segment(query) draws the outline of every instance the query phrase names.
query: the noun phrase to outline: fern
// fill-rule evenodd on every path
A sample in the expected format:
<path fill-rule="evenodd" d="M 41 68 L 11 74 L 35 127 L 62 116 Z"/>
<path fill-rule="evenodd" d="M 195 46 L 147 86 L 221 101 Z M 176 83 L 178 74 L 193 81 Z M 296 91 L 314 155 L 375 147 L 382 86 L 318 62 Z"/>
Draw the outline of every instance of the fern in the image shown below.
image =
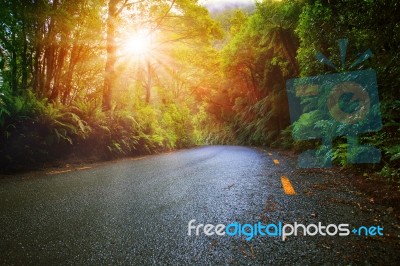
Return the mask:
<path fill-rule="evenodd" d="M 4 93 L 0 93 L 0 125 L 3 125 L 5 117 L 10 116 L 11 114 L 8 108 L 7 103 L 11 101 L 10 100 L 8 96 Z M 1 89 L 1 85 L 0 87 Z"/>
<path fill-rule="evenodd" d="M 390 161 L 399 161 L 400 159 L 400 144 L 396 145 L 388 149 L 387 148 L 387 153 L 390 157 Z"/>

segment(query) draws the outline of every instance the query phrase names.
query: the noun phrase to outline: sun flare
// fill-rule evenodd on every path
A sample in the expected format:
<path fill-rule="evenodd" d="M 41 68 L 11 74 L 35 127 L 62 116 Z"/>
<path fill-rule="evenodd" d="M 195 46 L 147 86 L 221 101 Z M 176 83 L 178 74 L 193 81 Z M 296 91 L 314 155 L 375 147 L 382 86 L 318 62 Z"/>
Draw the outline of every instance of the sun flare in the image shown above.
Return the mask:
<path fill-rule="evenodd" d="M 126 38 L 123 44 L 123 49 L 122 49 L 124 53 L 136 56 L 144 56 L 148 55 L 151 50 L 152 43 L 150 34 L 149 34 L 145 32 L 138 32 Z"/>

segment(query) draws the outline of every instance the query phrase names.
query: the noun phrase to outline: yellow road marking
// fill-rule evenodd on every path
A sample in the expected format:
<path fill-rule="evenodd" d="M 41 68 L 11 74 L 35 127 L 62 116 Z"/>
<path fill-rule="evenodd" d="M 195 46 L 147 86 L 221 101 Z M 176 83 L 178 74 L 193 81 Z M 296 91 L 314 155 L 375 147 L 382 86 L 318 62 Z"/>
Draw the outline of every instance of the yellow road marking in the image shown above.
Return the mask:
<path fill-rule="evenodd" d="M 275 159 L 273 161 L 275 165 L 279 165 L 280 164 L 279 160 Z"/>
<path fill-rule="evenodd" d="M 50 175 L 54 174 L 58 174 L 70 172 L 73 170 L 61 170 L 59 171 L 51 171 L 46 174 Z"/>
<path fill-rule="evenodd" d="M 290 195 L 295 195 L 296 193 L 290 181 L 286 176 L 282 176 L 281 179 L 282 184 L 285 194 Z"/>
<path fill-rule="evenodd" d="M 147 157 L 148 156 L 141 156 L 143 157 L 138 157 L 131 159 L 134 161 L 141 160 Z"/>
<path fill-rule="evenodd" d="M 91 169 L 91 167 L 86 167 L 88 166 L 84 167 L 77 168 L 77 170 L 82 170 Z"/>

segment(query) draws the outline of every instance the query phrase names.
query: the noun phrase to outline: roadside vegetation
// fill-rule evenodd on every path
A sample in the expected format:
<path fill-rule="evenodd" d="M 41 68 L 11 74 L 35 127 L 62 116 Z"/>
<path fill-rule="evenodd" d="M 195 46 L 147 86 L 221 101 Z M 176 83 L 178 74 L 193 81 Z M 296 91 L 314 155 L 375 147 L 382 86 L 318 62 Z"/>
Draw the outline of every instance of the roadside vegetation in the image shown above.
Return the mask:
<path fill-rule="evenodd" d="M 349 39 L 348 57 L 351 64 L 364 50 L 371 49 L 374 56 L 361 64 L 358 69 L 374 68 L 377 73 L 381 111 L 383 122 L 382 130 L 361 135 L 361 142 L 377 146 L 382 152 L 382 163 L 367 166 L 388 180 L 398 182 L 400 173 L 400 91 L 397 85 L 400 80 L 400 22 L 398 18 L 400 6 L 396 1 L 348 0 L 332 4 L 328 1 L 265 0 L 256 4 L 255 8 L 228 10 L 211 14 L 196 1 L 182 0 L 159 0 L 155 1 L 95 0 L 12 1 L 0 0 L 0 169 L 5 172 L 37 166 L 73 155 L 84 160 L 102 160 L 206 144 L 230 144 L 253 145 L 289 149 L 299 152 L 317 143 L 308 141 L 293 141 L 291 133 L 299 124 L 291 126 L 286 91 L 286 82 L 289 78 L 312 76 L 336 72 L 315 59 L 318 50 L 339 66 L 340 55 L 336 40 L 343 38 Z M 333 158 L 336 165 L 346 166 L 347 142 L 338 137 L 334 142 Z M 319 121 L 310 116 L 299 122 L 312 125 Z"/>
<path fill-rule="evenodd" d="M 396 1 L 346 1 L 327 1 L 264 1 L 256 5 L 256 9 L 251 14 L 238 10 L 231 14 L 227 41 L 221 51 L 221 74 L 223 82 L 213 86 L 211 101 L 208 102 L 209 113 L 218 121 L 228 127 L 222 134 L 234 135 L 235 143 L 249 145 L 259 145 L 293 150 L 297 153 L 321 145 L 321 141 L 293 141 L 292 130 L 302 130 L 307 133 L 316 130 L 327 132 L 330 126 L 327 121 L 311 112 L 303 116 L 291 126 L 286 91 L 286 81 L 291 78 L 314 76 L 345 71 L 349 69 L 351 64 L 367 49 L 371 49 L 374 56 L 351 70 L 361 70 L 372 68 L 377 72 L 378 86 L 383 127 L 380 131 L 360 134 L 360 143 L 373 145 L 382 151 L 382 159 L 379 165 L 360 166 L 363 171 L 377 172 L 387 180 L 399 182 L 400 166 L 400 92 L 396 85 L 400 78 L 399 52 L 400 48 L 400 21 L 397 16 L 400 8 Z M 358 165 L 347 165 L 348 144 L 345 138 L 338 137 L 334 140 L 332 157 L 335 165 L 358 168 Z M 343 68 L 334 70 L 316 59 L 317 52 L 321 52 L 337 66 L 342 64 L 337 40 L 344 38 L 348 39 L 347 59 Z"/>

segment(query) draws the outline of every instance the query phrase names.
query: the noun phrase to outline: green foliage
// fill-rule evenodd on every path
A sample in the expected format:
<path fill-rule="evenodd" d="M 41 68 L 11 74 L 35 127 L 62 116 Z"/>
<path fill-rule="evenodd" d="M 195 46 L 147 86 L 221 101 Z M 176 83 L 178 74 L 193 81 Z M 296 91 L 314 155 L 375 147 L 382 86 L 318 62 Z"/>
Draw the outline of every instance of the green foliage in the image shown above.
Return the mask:
<path fill-rule="evenodd" d="M 86 121 L 82 120 L 78 115 L 61 106 L 56 106 L 53 104 L 49 104 L 45 106 L 41 106 L 40 114 L 37 122 L 41 125 L 48 127 L 48 135 L 44 136 L 49 146 L 64 140 L 70 144 L 73 144 L 73 139 L 85 139 L 90 133 L 91 129 L 88 125 Z"/>
<path fill-rule="evenodd" d="M 11 97 L 7 104 L 6 108 L 8 112 L 3 118 L 3 123 L 0 125 L 2 134 L 0 140 L 0 153 L 3 160 L 2 163 L 7 165 L 7 167 L 13 167 L 23 162 L 39 162 L 44 161 L 53 156 L 59 156 L 60 149 L 69 145 L 73 144 L 75 140 L 84 139 L 87 137 L 91 130 L 87 123 L 78 116 L 64 107 L 50 104 L 45 100 L 39 100 L 32 92 L 28 92 L 23 96 L 17 96 Z"/>
<path fill-rule="evenodd" d="M 194 130 L 191 115 L 190 109 L 186 106 L 180 106 L 180 107 L 175 104 L 171 103 L 164 107 L 162 120 L 161 124 L 164 129 L 167 129 L 166 133 L 166 146 L 170 148 L 176 147 L 179 148 L 187 147 L 193 145 L 194 141 L 193 136 L 193 132 Z"/>
<path fill-rule="evenodd" d="M 385 165 L 379 173 L 380 175 L 384 177 L 388 180 L 394 182 L 399 182 L 400 172 L 399 168 L 394 168 L 389 166 L 391 165 Z"/>
<path fill-rule="evenodd" d="M 390 156 L 390 161 L 398 161 L 396 162 L 400 161 L 400 144 L 399 144 L 397 145 L 396 145 L 387 149 L 386 151 L 389 156 Z"/>
<path fill-rule="evenodd" d="M 218 23 L 210 18 L 207 9 L 193 1 L 140 1 L 131 4 L 120 1 L 85 1 L 81 0 L 61 1 L 0 1 L 0 36 L 0 102 L 0 161 L 4 169 L 37 164 L 73 155 L 91 158 L 109 159 L 122 156 L 128 156 L 193 146 L 195 126 L 193 120 L 197 112 L 197 103 L 191 93 L 196 84 L 210 83 L 208 78 L 219 71 L 211 67 L 218 59 L 203 60 L 208 56 L 216 53 L 212 46 L 212 40 L 223 35 Z M 156 33 L 157 52 L 146 58 L 148 68 L 143 67 L 141 57 L 135 54 L 121 55 L 123 42 L 141 28 L 150 29 Z M 110 23 L 104 23 L 104 12 L 113 7 L 121 12 L 114 12 Z M 101 106 L 106 94 L 109 100 L 107 111 Z M 152 96 L 143 101 L 144 90 Z M 104 39 L 104 33 L 110 36 L 108 44 Z M 105 84 L 109 84 L 108 96 L 105 92 Z M 108 68 L 104 71 L 106 60 Z"/>
<path fill-rule="evenodd" d="M 210 115 L 206 112 L 207 108 L 203 104 L 200 108 L 197 114 L 193 119 L 194 130 L 193 135 L 195 145 L 205 145 L 228 144 L 237 144 L 237 142 L 231 128 L 227 125 L 222 123 Z"/>
<path fill-rule="evenodd" d="M 8 104 L 11 100 L 12 101 L 8 92 L 4 90 L 0 92 L 0 126 L 2 126 L 4 122 L 5 116 L 6 118 L 9 114 L 10 116 L 10 112 Z M 0 85 L 0 89 L 2 88 Z"/>
<path fill-rule="evenodd" d="M 341 38 L 348 38 L 350 44 L 345 65 L 340 68 L 341 71 L 346 70 L 357 57 L 359 53 L 369 48 L 374 52 L 374 58 L 365 62 L 359 69 L 372 68 L 376 70 L 378 78 L 379 92 L 381 103 L 381 111 L 384 124 L 383 129 L 378 132 L 366 134 L 361 138 L 363 143 L 369 143 L 381 149 L 383 157 L 382 169 L 381 174 L 391 178 L 399 173 L 393 169 L 400 168 L 399 159 L 399 148 L 398 144 L 400 140 L 399 121 L 400 96 L 397 84 L 400 78 L 400 70 L 398 50 L 400 42 L 399 26 L 396 17 L 399 11 L 399 7 L 396 1 L 364 1 L 361 5 L 360 1 L 340 1 L 335 5 L 320 1 L 311 1 L 303 8 L 296 31 L 300 40 L 297 58 L 299 62 L 302 76 L 308 76 L 328 73 L 333 71 L 315 60 L 317 50 L 322 52 L 337 66 L 341 65 L 336 41 Z M 323 121 L 318 122 L 321 118 L 311 114 L 307 114 L 293 127 L 300 130 L 302 126 L 308 127 L 307 132 L 311 132 L 312 125 L 319 129 L 324 129 Z M 346 165 L 347 143 L 339 141 L 333 154 L 335 161 L 341 165 Z M 321 95 L 320 100 L 325 97 Z M 322 107 L 320 102 L 318 106 Z"/>
<path fill-rule="evenodd" d="M 306 111 L 294 125 L 288 127 L 289 121 L 285 89 L 285 81 L 291 77 L 310 76 L 347 71 L 356 58 L 369 47 L 375 56 L 352 71 L 372 68 L 377 71 L 381 112 L 384 125 L 382 131 L 366 133 L 360 136 L 362 145 L 372 144 L 382 151 L 382 174 L 393 176 L 399 173 L 393 169 L 399 169 L 400 117 L 400 91 L 396 88 L 400 80 L 400 60 L 398 49 L 400 42 L 400 33 L 397 15 L 400 7 L 396 1 L 339 1 L 333 5 L 328 1 L 261 1 L 252 15 L 245 16 L 241 11 L 231 14 L 231 28 L 226 24 L 227 20 L 223 20 L 225 29 L 229 32 L 229 38 L 221 53 L 221 66 L 224 76 L 223 82 L 213 86 L 219 89 L 209 95 L 211 99 L 206 107 L 208 112 L 214 114 L 214 118 L 225 124 L 234 135 L 234 142 L 245 144 L 293 148 L 297 151 L 320 148 L 320 155 L 324 154 L 327 147 L 321 146 L 320 139 L 322 134 L 333 139 L 334 149 L 325 158 L 332 156 L 335 164 L 347 166 L 348 159 L 363 153 L 362 149 L 353 149 L 349 155 L 347 140 L 336 137 L 348 134 L 340 124 L 332 121 L 326 109 L 326 101 L 329 96 L 328 91 L 316 97 L 304 98 L 302 104 L 306 106 Z M 342 66 L 337 41 L 342 38 L 349 38 L 346 63 Z M 339 67 L 337 71 L 327 67 L 316 60 L 317 51 L 320 51 Z M 290 131 L 298 138 L 306 141 L 292 141 Z M 380 111 L 374 108 L 373 112 Z"/>
<path fill-rule="evenodd" d="M 128 156 L 155 152 L 167 149 L 181 148 L 194 145 L 194 125 L 192 119 L 192 111 L 185 105 L 170 103 L 162 106 L 160 110 L 141 102 L 136 103 L 132 110 L 124 109 L 115 110 L 107 115 L 101 111 L 100 107 L 90 102 L 85 104 L 77 102 L 74 106 L 68 107 L 58 104 L 49 103 L 45 99 L 39 100 L 31 92 L 23 96 L 14 96 L 5 107 L 11 113 L 5 113 L 1 130 L 0 153 L 4 170 L 18 168 L 21 162 L 28 162 L 32 164 L 46 161 L 51 159 L 64 157 L 71 153 L 83 156 L 97 157 L 107 159 L 123 156 Z"/>
<path fill-rule="evenodd" d="M 292 129 L 289 125 L 288 127 L 280 132 L 278 137 L 275 141 L 271 143 L 271 147 L 287 149 L 295 149 L 295 144 L 292 138 Z"/>
<path fill-rule="evenodd" d="M 258 4 L 254 13 L 247 18 L 243 12 L 236 12 L 232 17 L 230 32 L 231 38 L 224 48 L 221 53 L 222 61 L 221 66 L 224 71 L 225 79 L 221 89 L 213 99 L 218 99 L 218 102 L 212 101 L 207 105 L 212 114 L 216 108 L 221 109 L 220 119 L 227 121 L 237 143 L 255 145 L 277 145 L 276 140 L 280 138 L 281 131 L 289 126 L 289 115 L 287 105 L 286 88 L 286 80 L 298 72 L 298 67 L 295 58 L 297 43 L 294 33 L 294 28 L 302 5 L 296 1 L 287 1 L 280 3 L 273 1 L 265 1 Z"/>
<path fill-rule="evenodd" d="M 294 125 L 290 126 L 285 80 L 300 76 L 309 76 L 334 72 L 315 60 L 316 51 L 321 51 L 336 65 L 341 66 L 336 41 L 341 38 L 349 38 L 348 60 L 338 71 L 345 71 L 360 53 L 369 48 L 374 52 L 374 58 L 363 63 L 360 69 L 373 68 L 377 71 L 382 114 L 384 125 L 382 130 L 361 135 L 361 143 L 369 143 L 381 149 L 383 154 L 381 175 L 393 180 L 399 175 L 400 161 L 400 92 L 397 87 L 400 80 L 400 27 L 398 21 L 399 7 L 397 1 L 338 1 L 333 4 L 328 1 L 267 0 L 258 2 L 252 14 L 238 9 L 217 15 L 218 22 L 212 19 L 205 8 L 190 0 L 168 1 L 140 1 L 123 5 L 123 1 L 111 1 L 122 13 L 114 12 L 110 23 L 104 23 L 104 12 L 114 6 L 105 1 L 96 0 L 46 1 L 0 1 L 0 76 L 0 159 L 3 168 L 44 162 L 72 154 L 107 159 L 206 144 L 231 144 L 262 145 L 289 148 L 299 151 L 320 146 L 312 132 L 323 132 L 329 137 L 336 125 L 326 117 L 326 112 L 308 110 Z M 160 35 L 155 39 L 157 48 L 146 60 L 121 54 L 122 41 L 140 28 L 152 29 Z M 340 165 L 347 165 L 347 142 L 339 138 L 334 141 L 333 160 Z M 306 106 L 324 108 L 327 95 L 302 100 Z M 310 141 L 293 141 L 291 133 Z M 106 31 L 109 37 L 108 49 L 103 37 Z M 102 109 L 102 102 L 107 97 L 107 109 Z M 104 71 L 105 62 L 108 57 L 108 69 Z M 226 30 L 224 35 L 219 24 Z"/>

